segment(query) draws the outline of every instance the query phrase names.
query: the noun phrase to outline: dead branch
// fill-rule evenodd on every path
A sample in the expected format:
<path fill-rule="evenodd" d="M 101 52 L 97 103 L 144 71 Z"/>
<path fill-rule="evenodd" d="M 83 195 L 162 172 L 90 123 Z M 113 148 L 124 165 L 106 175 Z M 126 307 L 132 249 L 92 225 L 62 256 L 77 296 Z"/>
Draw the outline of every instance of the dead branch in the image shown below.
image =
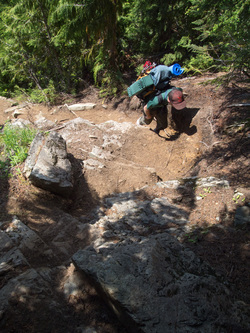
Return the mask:
<path fill-rule="evenodd" d="M 67 104 L 64 105 L 66 106 L 68 111 L 69 111 L 73 114 L 78 118 L 78 116 L 74 111 L 69 108 Z"/>
<path fill-rule="evenodd" d="M 64 125 L 54 127 L 47 131 L 48 132 L 49 132 L 61 129 L 65 127 L 66 125 L 67 124 L 62 124 Z"/>

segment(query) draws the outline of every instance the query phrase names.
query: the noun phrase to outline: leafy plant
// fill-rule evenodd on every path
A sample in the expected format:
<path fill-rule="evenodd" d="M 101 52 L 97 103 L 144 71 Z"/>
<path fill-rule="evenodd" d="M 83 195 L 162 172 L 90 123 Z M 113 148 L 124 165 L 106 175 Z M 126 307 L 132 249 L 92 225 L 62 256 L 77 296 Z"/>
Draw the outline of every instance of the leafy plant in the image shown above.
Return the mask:
<path fill-rule="evenodd" d="M 16 165 L 23 162 L 26 158 L 28 154 L 28 149 L 36 134 L 36 130 L 28 127 L 21 128 L 19 127 L 15 127 L 9 123 L 5 124 L 2 134 L 0 134 L 0 143 L 3 149 L 3 154 L 6 160 L 1 162 L 0 167 L 1 169 L 6 167 L 7 161 L 12 166 Z"/>
<path fill-rule="evenodd" d="M 199 237 L 195 236 L 191 238 L 191 235 L 188 239 L 189 242 L 193 243 L 197 243 L 198 242 L 198 238 Z"/>
<path fill-rule="evenodd" d="M 238 192 L 236 192 L 233 197 L 232 200 L 237 204 L 240 202 L 238 201 L 244 202 L 245 200 L 245 198 L 242 193 Z"/>
<path fill-rule="evenodd" d="M 206 194 L 211 193 L 212 193 L 210 189 L 210 187 L 208 188 L 203 188 L 204 193 L 200 193 L 199 195 L 201 198 L 205 198 L 206 196 Z"/>
<path fill-rule="evenodd" d="M 203 191 L 206 193 L 212 193 L 210 189 L 210 187 L 206 188 L 203 188 Z"/>
<path fill-rule="evenodd" d="M 199 238 L 197 234 L 196 235 L 196 231 L 195 231 L 193 232 L 192 232 L 185 234 L 185 239 L 189 242 L 195 244 L 199 241 Z"/>

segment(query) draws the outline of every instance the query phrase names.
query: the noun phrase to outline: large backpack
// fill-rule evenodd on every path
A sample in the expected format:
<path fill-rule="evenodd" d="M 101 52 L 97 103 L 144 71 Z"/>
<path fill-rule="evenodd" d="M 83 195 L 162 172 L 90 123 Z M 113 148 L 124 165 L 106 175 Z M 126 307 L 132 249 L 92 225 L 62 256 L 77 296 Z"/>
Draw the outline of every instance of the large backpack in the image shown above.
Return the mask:
<path fill-rule="evenodd" d="M 184 70 L 179 64 L 175 64 L 169 67 L 163 65 L 153 66 L 149 67 L 146 71 L 145 69 L 138 78 L 136 82 L 135 82 L 127 89 L 129 97 L 131 97 L 135 95 L 141 99 L 146 101 L 155 96 L 168 89 L 169 88 L 171 79 L 175 76 L 182 74 Z"/>

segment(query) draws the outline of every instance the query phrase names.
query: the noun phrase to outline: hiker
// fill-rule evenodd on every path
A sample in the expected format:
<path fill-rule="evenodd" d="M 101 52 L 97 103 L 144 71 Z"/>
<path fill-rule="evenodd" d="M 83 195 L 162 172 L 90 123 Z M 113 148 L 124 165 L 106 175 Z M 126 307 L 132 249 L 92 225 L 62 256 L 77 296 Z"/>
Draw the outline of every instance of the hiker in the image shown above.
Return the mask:
<path fill-rule="evenodd" d="M 159 131 L 169 127 L 174 129 L 176 122 L 177 110 L 182 110 L 187 106 L 181 89 L 170 85 L 170 82 L 173 77 L 181 74 L 185 71 L 179 64 L 175 64 L 169 67 L 164 65 L 157 65 L 148 61 L 143 65 L 143 70 L 135 83 L 132 84 L 128 89 L 128 93 L 130 97 L 135 95 L 142 100 L 145 105 L 143 111 L 143 116 L 137 120 L 137 125 L 149 125 L 155 117 L 158 124 L 157 125 L 154 131 L 159 135 Z"/>
<path fill-rule="evenodd" d="M 178 134 L 178 128 L 176 120 L 178 117 L 178 111 L 183 109 L 186 107 L 186 103 L 184 99 L 183 93 L 181 88 L 177 88 L 169 85 L 167 90 L 159 94 L 148 100 L 146 104 L 143 109 L 143 114 L 137 121 L 137 125 L 149 125 L 155 117 L 158 124 L 154 130 L 155 133 L 159 134 L 160 130 L 165 130 L 168 126 L 169 130 L 165 133 L 170 136 Z"/>

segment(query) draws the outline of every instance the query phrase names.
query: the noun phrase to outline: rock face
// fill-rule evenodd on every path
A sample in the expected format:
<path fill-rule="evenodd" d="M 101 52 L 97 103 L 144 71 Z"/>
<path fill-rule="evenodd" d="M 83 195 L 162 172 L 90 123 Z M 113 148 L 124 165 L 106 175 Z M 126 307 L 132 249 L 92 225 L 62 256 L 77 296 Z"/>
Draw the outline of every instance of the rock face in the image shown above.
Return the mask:
<path fill-rule="evenodd" d="M 95 248 L 91 246 L 83 250 L 78 251 L 73 257 L 73 261 L 77 268 L 85 274 L 96 286 L 97 290 L 102 293 L 117 315 L 128 328 L 129 332 L 159 333 L 208 332 L 231 332 L 233 328 L 237 328 L 237 322 L 241 322 L 242 318 L 236 318 L 237 310 L 230 297 L 230 293 L 226 286 L 221 282 L 210 267 L 195 256 L 192 251 L 184 247 L 171 235 L 164 233 L 147 237 L 131 237 L 119 243 L 107 242 Z"/>
<path fill-rule="evenodd" d="M 67 157 L 66 144 L 64 139 L 56 132 L 50 132 L 47 138 L 43 133 L 37 134 L 30 148 L 28 158 L 26 159 L 24 171 L 26 177 L 30 180 L 32 184 L 36 186 L 57 194 L 65 196 L 69 196 L 71 194 L 73 187 L 72 179 L 73 179 L 72 167 L 70 162 Z"/>
<path fill-rule="evenodd" d="M 74 312 L 71 314 L 68 301 L 72 297 L 86 297 L 79 273 L 74 270 L 73 264 L 65 266 L 62 261 L 62 255 L 61 244 L 67 247 L 68 239 L 64 237 L 64 242 L 56 242 L 62 231 L 69 237 L 69 227 L 71 232 L 76 227 L 77 221 L 60 212 L 64 222 L 70 222 L 62 224 L 56 226 L 55 243 L 46 244 L 38 234 L 32 230 L 16 217 L 10 221 L 8 228 L 3 228 L 2 222 L 0 222 L 0 279 L 1 283 L 0 290 L 0 329 L 1 333 L 5 333 L 13 331 L 23 332 L 27 332 L 27 326 L 32 327 L 32 331 L 39 332 L 89 332 L 96 332 L 94 327 L 89 327 L 79 315 L 76 326 L 73 317 L 78 315 Z M 67 253 L 64 246 L 64 258 L 68 258 L 72 252 L 72 243 L 69 248 L 71 252 Z M 54 225 L 49 225 L 42 237 L 47 233 L 51 233 Z M 10 325 L 15 327 L 13 330 Z"/>
<path fill-rule="evenodd" d="M 107 209 L 101 208 L 96 210 L 88 224 L 88 232 L 91 237 L 91 245 L 75 253 L 72 258 L 73 262 L 77 269 L 89 279 L 127 328 L 129 332 L 162 333 L 200 332 L 205 333 L 220 332 L 247 332 L 250 326 L 249 318 L 246 312 L 247 305 L 242 302 L 236 303 L 227 284 L 211 267 L 196 256 L 192 251 L 181 244 L 182 236 L 190 230 L 190 224 L 187 213 L 183 210 L 172 204 L 164 197 L 147 200 L 140 200 L 137 192 L 120 194 L 114 197 L 106 198 L 104 205 Z M 173 186 L 168 182 L 160 182 L 155 186 L 164 187 Z M 209 179 L 200 179 L 201 184 L 207 183 Z M 221 186 L 220 182 L 216 181 L 217 186 Z"/>

